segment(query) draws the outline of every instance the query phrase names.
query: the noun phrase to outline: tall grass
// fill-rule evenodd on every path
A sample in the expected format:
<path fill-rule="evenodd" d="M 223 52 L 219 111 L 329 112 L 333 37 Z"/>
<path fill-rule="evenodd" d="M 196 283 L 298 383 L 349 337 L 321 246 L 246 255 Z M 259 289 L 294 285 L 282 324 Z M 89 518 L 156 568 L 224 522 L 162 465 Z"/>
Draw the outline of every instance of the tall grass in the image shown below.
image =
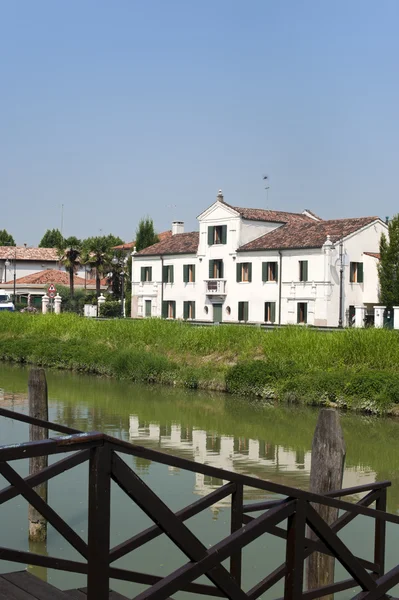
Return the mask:
<path fill-rule="evenodd" d="M 266 332 L 257 328 L 226 325 L 215 327 L 193 327 L 183 322 L 148 319 L 140 321 L 122 320 L 98 321 L 81 318 L 73 314 L 51 315 L 39 315 L 0 313 L 0 359 L 85 371 L 141 381 L 171 383 L 196 387 L 225 388 L 234 391 L 262 395 L 262 390 L 273 388 L 276 397 L 300 401 L 313 401 L 315 388 L 319 395 L 327 394 L 330 400 L 361 396 L 364 402 L 370 401 L 370 394 L 383 393 L 378 403 L 385 406 L 399 401 L 396 397 L 396 387 L 387 382 L 399 380 L 399 334 L 394 331 L 371 329 L 361 330 L 353 329 L 337 332 L 323 332 L 301 327 L 288 327 Z M 369 392 L 359 391 L 359 384 L 352 381 L 355 375 L 368 380 L 373 379 Z"/>

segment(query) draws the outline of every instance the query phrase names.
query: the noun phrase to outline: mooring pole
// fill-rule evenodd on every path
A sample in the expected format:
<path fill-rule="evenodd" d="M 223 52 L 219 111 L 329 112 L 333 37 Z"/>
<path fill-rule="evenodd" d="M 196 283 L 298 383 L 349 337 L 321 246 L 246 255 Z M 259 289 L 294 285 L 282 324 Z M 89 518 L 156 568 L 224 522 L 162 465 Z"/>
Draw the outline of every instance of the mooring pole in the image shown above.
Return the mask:
<path fill-rule="evenodd" d="M 32 417 L 48 421 L 48 400 L 47 383 L 45 373 L 43 369 L 32 368 L 29 374 L 28 385 L 29 415 Z M 29 527 L 29 539 L 34 542 L 44 542 L 47 538 L 47 521 L 33 506 L 29 505 L 28 511 Z M 30 475 L 38 473 L 48 465 L 48 456 L 33 457 L 29 459 L 29 471 Z M 30 425 L 29 435 L 30 441 L 42 441 L 48 438 L 48 430 L 38 426 Z M 47 481 L 34 488 L 34 489 L 46 503 L 47 501 Z"/>
<path fill-rule="evenodd" d="M 320 494 L 326 493 L 333 490 L 342 488 L 342 484 L 346 449 L 338 412 L 333 409 L 321 409 L 313 438 L 310 477 L 310 491 Z M 334 582 L 334 558 L 325 554 L 315 552 L 308 558 L 307 575 L 308 591 Z M 315 509 L 328 524 L 332 524 L 338 517 L 338 509 L 322 505 L 314 505 Z M 318 539 L 309 528 L 308 535 L 311 539 Z M 324 599 L 332 600 L 333 595 L 325 595 Z"/>

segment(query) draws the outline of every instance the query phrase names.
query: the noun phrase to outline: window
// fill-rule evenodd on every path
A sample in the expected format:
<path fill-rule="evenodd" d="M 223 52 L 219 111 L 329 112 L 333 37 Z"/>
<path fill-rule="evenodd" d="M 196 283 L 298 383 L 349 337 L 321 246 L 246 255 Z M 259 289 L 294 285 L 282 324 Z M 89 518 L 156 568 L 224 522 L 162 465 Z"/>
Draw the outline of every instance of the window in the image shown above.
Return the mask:
<path fill-rule="evenodd" d="M 236 267 L 237 269 L 237 282 L 251 282 L 252 280 L 252 263 L 237 263 Z"/>
<path fill-rule="evenodd" d="M 265 322 L 267 322 L 274 323 L 276 319 L 275 320 L 275 315 L 276 303 L 274 302 L 265 302 L 265 319 L 264 317 Z"/>
<path fill-rule="evenodd" d="M 209 263 L 209 278 L 223 278 L 223 261 L 221 260 L 210 260 Z"/>
<path fill-rule="evenodd" d="M 278 263 L 276 262 L 263 262 L 262 265 L 262 281 L 265 282 L 277 282 L 278 280 Z"/>
<path fill-rule="evenodd" d="M 353 283 L 363 283 L 364 279 L 363 267 L 363 263 L 357 262 L 350 262 L 350 282 Z"/>
<path fill-rule="evenodd" d="M 176 302 L 174 301 L 163 301 L 162 306 L 162 317 L 164 318 L 175 319 L 176 317 Z"/>
<path fill-rule="evenodd" d="M 227 240 L 227 225 L 222 225 L 220 226 L 208 226 L 208 245 L 221 244 L 226 244 Z"/>
<path fill-rule="evenodd" d="M 145 300 L 145 317 L 151 317 L 151 300 Z"/>
<path fill-rule="evenodd" d="M 141 282 L 151 282 L 152 280 L 152 267 L 141 267 Z"/>
<path fill-rule="evenodd" d="M 183 265 L 183 282 L 186 283 L 194 283 L 195 281 L 195 265 L 191 264 L 189 265 Z"/>
<path fill-rule="evenodd" d="M 238 305 L 238 320 L 241 321 L 248 321 L 249 306 L 249 302 L 239 302 Z"/>
<path fill-rule="evenodd" d="M 164 283 L 174 283 L 174 269 L 173 265 L 166 265 L 168 266 L 163 266 L 163 275 L 162 279 Z"/>
<path fill-rule="evenodd" d="M 303 261 L 299 261 L 299 281 L 303 282 L 307 282 L 308 280 L 308 261 L 306 260 L 301 260 Z"/>
<path fill-rule="evenodd" d="M 186 319 L 195 319 L 195 302 L 193 301 L 184 301 L 183 304 L 183 318 Z"/>
<path fill-rule="evenodd" d="M 301 324 L 306 324 L 307 322 L 307 303 L 300 302 L 297 306 L 297 323 Z"/>

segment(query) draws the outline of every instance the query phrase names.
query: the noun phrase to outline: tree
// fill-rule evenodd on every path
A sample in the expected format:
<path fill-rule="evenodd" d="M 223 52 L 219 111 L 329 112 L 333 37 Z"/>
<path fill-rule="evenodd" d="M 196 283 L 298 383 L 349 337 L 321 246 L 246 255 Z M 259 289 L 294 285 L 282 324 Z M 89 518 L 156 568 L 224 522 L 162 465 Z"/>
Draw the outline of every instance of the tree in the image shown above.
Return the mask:
<path fill-rule="evenodd" d="M 61 232 L 57 229 L 51 229 L 53 230 L 48 229 L 42 238 L 39 244 L 39 248 L 58 248 L 62 247 L 63 243 L 63 238 Z"/>
<path fill-rule="evenodd" d="M 136 248 L 138 252 L 147 247 L 159 242 L 159 238 L 155 232 L 154 227 L 153 220 L 148 217 L 140 220 L 136 232 Z"/>
<path fill-rule="evenodd" d="M 74 293 L 74 276 L 81 263 L 82 242 L 74 236 L 62 240 L 60 246 L 58 246 L 59 258 L 69 274 L 70 295 L 73 299 Z"/>
<path fill-rule="evenodd" d="M 113 247 L 123 243 L 121 239 L 110 234 L 106 236 L 98 236 L 87 238 L 83 243 L 83 262 L 96 269 L 96 292 L 98 297 L 100 294 L 100 290 L 101 278 L 107 275 L 113 269 L 112 260 L 114 254 Z"/>
<path fill-rule="evenodd" d="M 378 266 L 378 270 L 380 287 L 380 302 L 390 308 L 395 305 L 399 305 L 399 214 L 396 214 L 388 224 L 388 237 L 383 233 L 380 241 L 380 261 Z"/>
<path fill-rule="evenodd" d="M 0 246 L 6 246 L 4 245 L 11 246 L 16 246 L 15 241 L 12 235 L 8 233 L 5 229 L 1 230 L 0 231 Z"/>

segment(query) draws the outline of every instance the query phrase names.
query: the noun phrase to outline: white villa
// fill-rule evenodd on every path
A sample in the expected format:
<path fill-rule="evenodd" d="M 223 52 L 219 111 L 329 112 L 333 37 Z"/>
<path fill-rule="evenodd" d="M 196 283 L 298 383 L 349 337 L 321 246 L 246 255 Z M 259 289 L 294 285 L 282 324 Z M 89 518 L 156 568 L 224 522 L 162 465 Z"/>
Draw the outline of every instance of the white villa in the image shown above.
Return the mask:
<path fill-rule="evenodd" d="M 220 190 L 216 201 L 198 217 L 199 232 L 185 233 L 183 222 L 173 222 L 171 237 L 132 255 L 132 318 L 161 317 L 172 319 L 189 319 L 201 322 L 239 322 L 281 324 L 306 323 L 317 326 L 338 326 L 341 316 L 343 326 L 352 321 L 356 311 L 363 318 L 378 302 L 378 275 L 379 243 L 382 232 L 387 233 L 387 225 L 378 216 L 332 220 L 323 220 L 308 210 L 298 213 L 235 207 L 227 205 Z"/>

